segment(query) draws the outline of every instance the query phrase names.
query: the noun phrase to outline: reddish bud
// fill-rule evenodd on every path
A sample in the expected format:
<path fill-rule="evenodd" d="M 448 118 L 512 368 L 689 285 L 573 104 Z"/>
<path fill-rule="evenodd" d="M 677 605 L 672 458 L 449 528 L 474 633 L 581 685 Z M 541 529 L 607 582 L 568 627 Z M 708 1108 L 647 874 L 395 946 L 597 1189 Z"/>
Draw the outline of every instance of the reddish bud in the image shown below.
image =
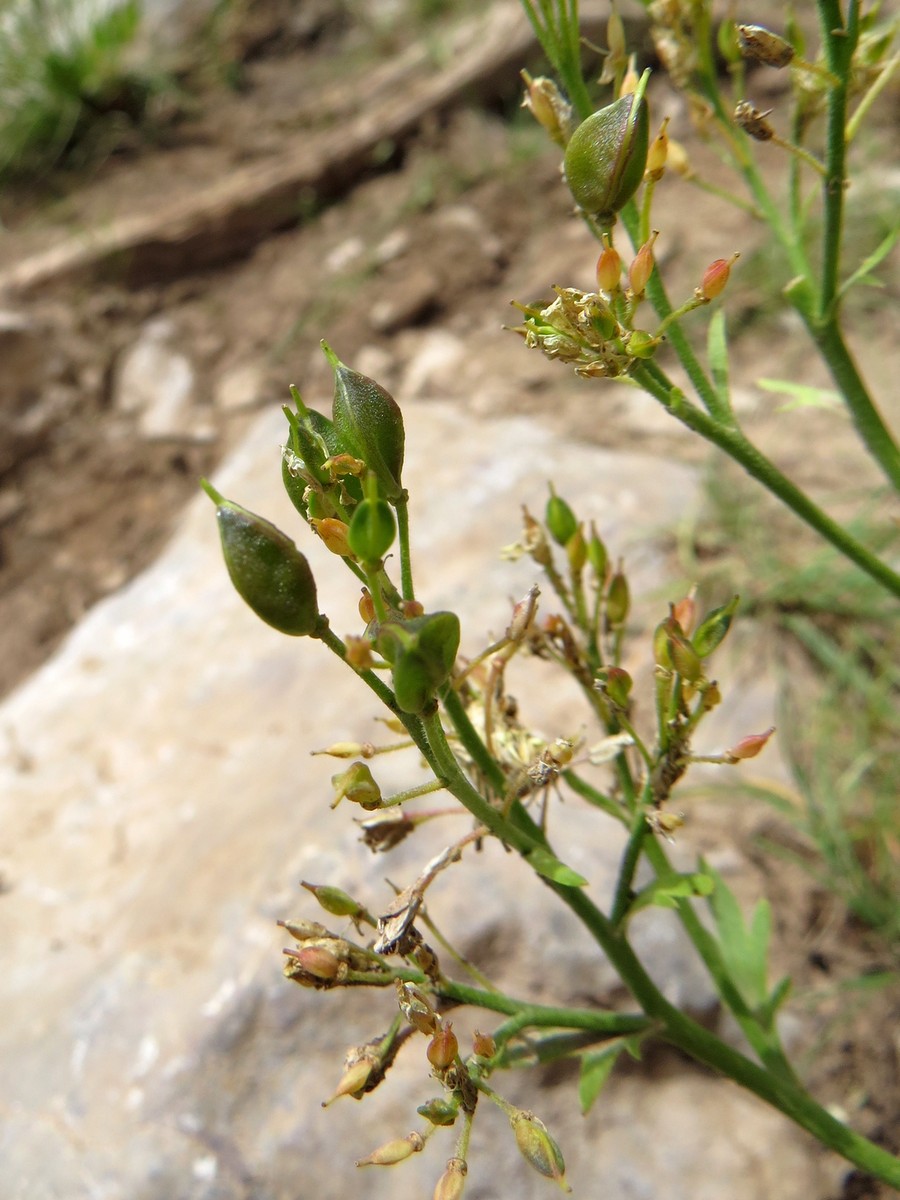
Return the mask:
<path fill-rule="evenodd" d="M 633 683 L 630 674 L 622 668 L 613 666 L 602 670 L 599 674 L 598 684 L 616 707 L 624 710 L 628 708 L 629 698 Z"/>
<path fill-rule="evenodd" d="M 452 1026 L 448 1024 L 436 1033 L 430 1042 L 426 1052 L 428 1060 L 437 1071 L 444 1071 L 454 1063 L 458 1053 L 458 1041 L 452 1030 Z"/>
<path fill-rule="evenodd" d="M 763 733 L 748 735 L 743 738 L 733 747 L 725 752 L 724 757 L 726 761 L 732 763 L 756 757 L 763 749 L 775 731 L 775 727 L 771 727 Z"/>
<path fill-rule="evenodd" d="M 697 610 L 696 601 L 696 587 L 692 587 L 688 595 L 683 598 L 672 606 L 672 615 L 685 635 L 690 636 L 695 623 Z"/>
<path fill-rule="evenodd" d="M 290 957 L 298 963 L 304 971 L 318 979 L 328 981 L 336 978 L 341 969 L 342 965 L 336 956 L 324 947 L 312 945 L 301 946 L 299 950 L 291 952 Z"/>
<path fill-rule="evenodd" d="M 637 297 L 642 296 L 644 292 L 654 269 L 655 263 L 653 252 L 653 247 L 658 235 L 658 231 L 653 231 L 648 241 L 641 246 L 629 269 L 629 283 L 631 292 Z"/>
<path fill-rule="evenodd" d="M 607 239 L 605 247 L 598 258 L 596 270 L 598 289 L 608 295 L 618 290 L 621 278 L 622 264 L 621 258 L 617 251 L 609 244 Z"/>
<path fill-rule="evenodd" d="M 424 606 L 420 601 L 413 599 L 401 600 L 400 607 L 401 614 L 404 618 L 410 620 L 424 615 L 425 610 Z"/>
<path fill-rule="evenodd" d="M 721 294 L 728 282 L 731 268 L 739 256 L 736 252 L 728 259 L 717 259 L 706 268 L 698 292 L 701 299 L 709 301 Z"/>

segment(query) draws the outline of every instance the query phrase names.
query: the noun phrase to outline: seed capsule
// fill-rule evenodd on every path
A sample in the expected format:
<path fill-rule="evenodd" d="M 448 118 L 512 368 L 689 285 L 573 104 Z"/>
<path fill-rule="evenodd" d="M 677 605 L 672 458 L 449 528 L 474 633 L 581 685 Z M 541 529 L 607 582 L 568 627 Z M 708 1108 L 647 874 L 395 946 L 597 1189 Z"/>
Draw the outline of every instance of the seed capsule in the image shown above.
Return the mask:
<path fill-rule="evenodd" d="M 396 401 L 379 383 L 343 364 L 324 342 L 323 347 L 334 372 L 335 384 L 333 404 L 333 420 L 335 431 L 344 449 L 361 460 L 377 476 L 385 497 L 391 501 L 399 500 L 404 495 L 400 480 L 404 457 L 405 434 L 402 415 Z"/>
<path fill-rule="evenodd" d="M 643 98 L 635 102 L 635 95 L 626 95 L 589 117 L 574 131 L 567 147 L 565 157 L 565 172 L 569 188 L 579 206 L 602 222 L 609 222 L 635 193 L 644 174 L 648 154 L 649 134 L 648 108 Z"/>
<path fill-rule="evenodd" d="M 303 636 L 314 633 L 319 619 L 315 581 L 305 556 L 298 550 L 293 541 L 267 520 L 224 498 L 205 481 L 201 481 L 204 488 L 217 505 L 216 514 L 226 567 L 236 591 L 262 620 L 279 631 L 292 636 Z"/>

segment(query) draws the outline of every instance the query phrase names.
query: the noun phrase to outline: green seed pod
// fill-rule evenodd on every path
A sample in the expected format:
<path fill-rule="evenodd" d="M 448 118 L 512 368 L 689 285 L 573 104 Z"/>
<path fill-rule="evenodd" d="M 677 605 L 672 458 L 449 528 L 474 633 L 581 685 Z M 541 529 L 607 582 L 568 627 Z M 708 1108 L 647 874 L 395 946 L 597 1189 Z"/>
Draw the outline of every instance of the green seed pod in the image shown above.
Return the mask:
<path fill-rule="evenodd" d="M 457 1117 L 459 1105 L 441 1098 L 436 1098 L 419 1106 L 416 1111 L 420 1115 L 435 1126 L 443 1127 L 453 1125 Z"/>
<path fill-rule="evenodd" d="M 647 103 L 630 93 L 588 117 L 574 132 L 567 146 L 564 162 L 568 185 L 579 207 L 596 217 L 601 223 L 609 222 L 634 194 L 643 178 L 649 146 L 649 118 Z"/>
<path fill-rule="evenodd" d="M 565 547 L 578 528 L 578 523 L 575 514 L 567 502 L 556 494 L 551 484 L 550 488 L 551 494 L 545 509 L 545 523 L 551 535 L 559 546 Z"/>
<path fill-rule="evenodd" d="M 528 1162 L 541 1174 L 557 1183 L 563 1191 L 570 1192 L 571 1188 L 566 1179 L 564 1159 L 561 1150 L 542 1122 L 531 1113 L 523 1110 L 516 1110 L 510 1117 L 510 1122 L 519 1150 Z"/>
<path fill-rule="evenodd" d="M 307 560 L 291 540 L 274 525 L 246 509 L 223 498 L 205 480 L 201 484 L 217 505 L 216 513 L 225 561 L 232 583 L 241 597 L 263 621 L 285 634 L 299 636 L 312 634 L 318 625 L 319 617 L 315 582 Z"/>
<path fill-rule="evenodd" d="M 608 626 L 614 628 L 623 625 L 630 609 L 630 591 L 626 577 L 620 568 L 612 577 L 610 581 L 606 599 L 606 620 Z"/>
<path fill-rule="evenodd" d="M 693 648 L 700 657 L 704 658 L 711 654 L 724 639 L 728 632 L 739 602 L 739 597 L 735 595 L 729 603 L 711 611 L 701 623 L 693 637 L 692 642 Z"/>
<path fill-rule="evenodd" d="M 425 615 L 405 622 L 392 622 L 383 626 L 378 637 L 378 649 L 392 666 L 392 680 L 398 705 L 403 712 L 420 713 L 432 701 L 437 691 L 449 677 L 455 660 L 460 638 L 459 618 L 451 612 L 439 612 Z"/>
<path fill-rule="evenodd" d="M 394 503 L 403 498 L 404 493 L 400 482 L 404 456 L 405 434 L 401 411 L 392 396 L 378 383 L 343 364 L 326 344 L 321 343 L 334 372 L 335 384 L 333 407 L 333 424 L 343 449 L 364 461 L 377 477 L 386 498 Z"/>
<path fill-rule="evenodd" d="M 379 499 L 363 499 L 353 513 L 347 536 L 351 549 L 360 561 L 372 563 L 381 559 L 393 543 L 396 533 L 396 524 L 392 510 L 386 501 Z"/>

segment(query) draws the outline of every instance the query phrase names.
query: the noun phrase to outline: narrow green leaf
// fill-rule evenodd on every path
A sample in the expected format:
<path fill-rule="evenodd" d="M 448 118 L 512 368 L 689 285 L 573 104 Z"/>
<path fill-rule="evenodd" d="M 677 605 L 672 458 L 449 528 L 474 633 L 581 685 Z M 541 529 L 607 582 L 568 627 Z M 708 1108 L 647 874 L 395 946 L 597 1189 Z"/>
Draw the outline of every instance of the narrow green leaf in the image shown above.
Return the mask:
<path fill-rule="evenodd" d="M 864 281 L 866 276 L 889 254 L 900 237 L 900 224 L 891 229 L 872 253 L 864 259 L 857 269 L 852 273 L 840 288 L 839 294 L 842 298 L 853 286 Z M 879 280 L 865 281 L 879 285 Z"/>
<path fill-rule="evenodd" d="M 790 402 L 779 407 L 778 411 L 785 412 L 804 407 L 831 409 L 842 409 L 842 402 L 838 393 L 834 390 L 815 387 L 787 380 L 767 378 L 756 379 L 756 384 L 761 390 L 790 397 Z"/>
<path fill-rule="evenodd" d="M 726 407 L 730 407 L 729 364 L 725 316 L 722 309 L 717 309 L 713 315 L 709 325 L 707 340 L 707 354 L 713 381 L 720 400 Z"/>
<path fill-rule="evenodd" d="M 700 872 L 680 874 L 674 872 L 661 875 L 638 893 L 629 907 L 627 915 L 630 917 L 640 910 L 651 906 L 671 908 L 676 908 L 680 899 L 696 896 L 709 896 L 715 888 L 715 882 L 711 875 Z"/>
<path fill-rule="evenodd" d="M 561 862 L 548 850 L 542 847 L 536 847 L 524 856 L 529 865 L 539 874 L 563 886 L 572 887 L 579 887 L 586 886 L 588 881 L 582 876 Z"/>
<path fill-rule="evenodd" d="M 587 1114 L 593 1106 L 611 1073 L 619 1054 L 626 1048 L 622 1040 L 616 1039 L 600 1049 L 585 1053 L 582 1057 L 579 1085 L 579 1099 L 583 1116 Z"/>

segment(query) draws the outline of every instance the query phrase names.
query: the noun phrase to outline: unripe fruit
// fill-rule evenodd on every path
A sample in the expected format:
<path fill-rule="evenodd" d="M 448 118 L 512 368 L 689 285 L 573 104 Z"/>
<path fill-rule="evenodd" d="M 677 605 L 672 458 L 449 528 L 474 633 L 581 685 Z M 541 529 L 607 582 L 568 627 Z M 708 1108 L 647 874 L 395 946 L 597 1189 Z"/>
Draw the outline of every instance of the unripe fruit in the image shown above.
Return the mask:
<path fill-rule="evenodd" d="M 649 123 L 647 103 L 642 98 L 636 101 L 634 95 L 626 95 L 587 118 L 574 132 L 567 146 L 565 157 L 565 172 L 569 188 L 579 206 L 602 222 L 610 221 L 635 193 L 644 175 L 649 145 Z"/>

